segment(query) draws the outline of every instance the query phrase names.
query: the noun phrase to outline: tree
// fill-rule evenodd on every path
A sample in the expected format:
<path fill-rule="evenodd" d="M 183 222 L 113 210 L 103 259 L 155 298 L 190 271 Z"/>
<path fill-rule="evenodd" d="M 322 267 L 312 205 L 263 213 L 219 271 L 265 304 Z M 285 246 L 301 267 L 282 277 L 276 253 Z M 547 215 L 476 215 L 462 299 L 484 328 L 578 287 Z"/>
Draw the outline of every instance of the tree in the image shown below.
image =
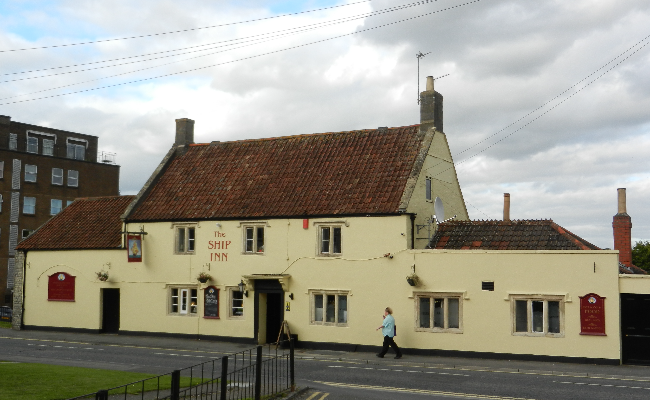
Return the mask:
<path fill-rule="evenodd" d="M 636 266 L 650 272 L 650 241 L 639 241 L 635 243 L 632 249 L 632 263 Z"/>

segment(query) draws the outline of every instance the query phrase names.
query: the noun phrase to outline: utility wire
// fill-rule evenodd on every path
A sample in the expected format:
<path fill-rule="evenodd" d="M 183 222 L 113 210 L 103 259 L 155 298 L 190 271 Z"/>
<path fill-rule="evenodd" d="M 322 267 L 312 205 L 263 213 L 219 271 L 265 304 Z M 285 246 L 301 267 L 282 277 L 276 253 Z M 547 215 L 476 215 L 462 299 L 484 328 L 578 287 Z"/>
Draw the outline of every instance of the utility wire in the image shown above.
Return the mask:
<path fill-rule="evenodd" d="M 1 75 L 15 75 L 57 69 L 70 68 L 80 66 L 91 65 L 123 60 L 145 57 L 201 47 L 207 47 L 203 49 L 140 60 L 126 62 L 110 65 L 44 75 L 22 78 L 11 79 L 0 81 L 0 83 L 4 83 L 44 78 L 113 67 L 173 57 L 188 54 L 206 51 L 222 47 L 235 46 L 240 43 L 252 43 L 246 46 L 241 46 L 233 49 L 237 49 L 271 41 L 258 39 L 246 40 L 247 39 L 261 37 L 278 38 L 296 34 L 324 27 L 336 25 L 360 19 L 372 17 L 429 3 L 430 0 L 426 0 L 404 5 L 338 19 L 283 30 L 240 38 L 227 40 L 200 45 L 133 56 L 101 61 L 40 69 L 20 72 L 6 73 Z M 211 55 L 219 53 L 224 51 L 219 51 L 205 54 L 198 56 L 175 61 L 148 68 L 148 69 L 180 62 Z M 216 44 L 229 42 L 240 42 L 210 47 L 209 46 Z M 272 35 L 281 32 L 291 32 L 282 34 Z M 110 76 L 102 79 L 110 78 Z"/>
<path fill-rule="evenodd" d="M 214 28 L 261 21 L 280 18 L 289 16 L 309 13 L 359 4 L 374 1 L 372 0 L 364 0 L 357 2 L 333 6 L 324 7 L 312 10 L 284 14 L 276 16 L 267 17 L 235 22 L 195 28 L 191 28 L 179 30 L 148 34 L 131 36 L 119 38 L 107 39 L 66 44 L 15 49 L 0 50 L 0 53 L 9 52 L 15 52 L 31 50 L 66 47 L 117 41 L 168 35 L 172 34 L 195 31 Z"/>
<path fill-rule="evenodd" d="M 69 95 L 125 85 L 133 83 L 142 82 L 196 71 L 246 60 L 257 58 L 268 55 L 274 54 L 307 46 L 361 33 L 405 22 L 446 11 L 458 8 L 482 1 L 480 0 L 474 0 L 468 2 L 431 12 L 408 18 L 349 33 L 335 36 L 329 38 L 289 47 L 282 49 L 251 56 L 187 70 L 146 78 L 88 89 L 30 99 L 1 103 L 0 105 L 4 105 L 20 103 L 65 96 Z M 83 82 L 84 83 L 99 80 L 99 79 Z M 114 76 L 124 75 L 129 73 L 119 74 Z M 72 85 L 58 87 L 61 88 Z"/>

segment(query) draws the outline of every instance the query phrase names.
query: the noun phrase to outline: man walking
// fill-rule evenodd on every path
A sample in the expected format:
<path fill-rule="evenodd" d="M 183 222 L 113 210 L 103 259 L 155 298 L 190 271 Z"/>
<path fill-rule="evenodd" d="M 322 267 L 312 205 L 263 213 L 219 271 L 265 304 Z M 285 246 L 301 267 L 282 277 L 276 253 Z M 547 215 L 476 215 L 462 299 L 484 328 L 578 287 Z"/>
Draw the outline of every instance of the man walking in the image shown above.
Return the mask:
<path fill-rule="evenodd" d="M 395 359 L 399 359 L 402 358 L 402 354 L 399 348 L 395 342 L 394 337 L 396 332 L 395 327 L 395 320 L 392 314 L 392 310 L 390 307 L 386 307 L 384 314 L 384 319 L 382 325 L 377 328 L 376 330 L 382 329 L 382 334 L 384 337 L 382 351 L 376 355 L 378 357 L 382 359 L 387 352 L 390 345 L 396 353 Z"/>

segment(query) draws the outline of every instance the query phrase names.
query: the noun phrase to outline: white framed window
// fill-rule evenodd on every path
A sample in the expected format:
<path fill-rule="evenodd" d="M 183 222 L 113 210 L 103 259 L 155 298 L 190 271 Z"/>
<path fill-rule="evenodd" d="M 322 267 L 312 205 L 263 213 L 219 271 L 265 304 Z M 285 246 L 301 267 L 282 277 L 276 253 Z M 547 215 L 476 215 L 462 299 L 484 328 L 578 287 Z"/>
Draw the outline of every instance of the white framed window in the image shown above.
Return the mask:
<path fill-rule="evenodd" d="M 9 150 L 17 150 L 18 145 L 17 134 L 11 133 L 9 135 Z"/>
<path fill-rule="evenodd" d="M 53 156 L 54 152 L 54 140 L 48 139 L 43 139 L 43 147 L 42 154 L 45 155 L 49 156 Z"/>
<path fill-rule="evenodd" d="M 509 297 L 511 301 L 512 331 L 512 335 L 527 336 L 564 337 L 564 296 L 557 296 L 549 295 L 535 296 L 518 295 Z"/>
<path fill-rule="evenodd" d="M 67 146 L 67 158 L 71 159 L 80 160 L 85 160 L 85 146 L 83 145 L 68 143 Z"/>
<path fill-rule="evenodd" d="M 52 168 L 52 184 L 55 185 L 63 185 L 63 169 L 59 168 Z"/>
<path fill-rule="evenodd" d="M 196 232 L 195 225 L 184 225 L 178 226 L 178 224 L 175 228 L 175 244 L 174 250 L 175 254 L 195 254 L 195 248 Z"/>
<path fill-rule="evenodd" d="M 79 181 L 79 172 L 75 170 L 68 170 L 67 186 L 72 187 L 78 187 Z"/>
<path fill-rule="evenodd" d="M 425 199 L 428 201 L 432 201 L 432 178 L 427 176 L 425 182 Z"/>
<path fill-rule="evenodd" d="M 25 164 L 25 181 L 28 182 L 36 182 L 37 180 L 37 167 L 38 166 L 34 165 Z"/>
<path fill-rule="evenodd" d="M 51 199 L 51 206 L 50 215 L 55 215 L 59 213 L 62 209 L 63 205 L 62 204 L 62 200 L 58 199 Z"/>
<path fill-rule="evenodd" d="M 439 332 L 462 333 L 462 293 L 415 293 L 416 321 L 416 326 L 414 330 L 424 332 Z"/>
<path fill-rule="evenodd" d="M 73 200 L 67 200 L 66 203 L 66 207 L 70 205 L 75 201 Z"/>
<path fill-rule="evenodd" d="M 229 318 L 240 319 L 244 317 L 244 292 L 240 291 L 238 287 L 228 287 L 228 304 L 229 312 L 228 314 Z"/>
<path fill-rule="evenodd" d="M 242 225 L 243 229 L 243 253 L 248 254 L 264 254 L 265 236 L 265 229 L 263 225 Z"/>
<path fill-rule="evenodd" d="M 0 178 L 1 180 L 4 176 L 4 161 L 0 161 Z"/>
<path fill-rule="evenodd" d="M 36 198 L 34 197 L 24 197 L 23 204 L 23 214 L 31 214 L 31 215 L 35 214 L 35 210 Z"/>
<path fill-rule="evenodd" d="M 21 236 L 23 240 L 30 236 L 32 234 L 34 230 L 27 229 L 23 229 L 21 233 Z"/>
<path fill-rule="evenodd" d="M 32 153 L 38 153 L 38 137 L 28 136 L 27 139 L 27 152 Z"/>
<path fill-rule="evenodd" d="M 169 314 L 182 315 L 198 315 L 198 289 L 190 287 L 171 287 L 170 289 Z"/>
<path fill-rule="evenodd" d="M 340 326 L 348 326 L 348 303 L 349 291 L 315 290 L 309 290 L 311 303 L 310 322 L 313 325 Z"/>
<path fill-rule="evenodd" d="M 318 230 L 319 234 L 318 241 L 319 245 L 318 254 L 321 256 L 340 256 L 342 252 L 342 225 L 320 225 Z"/>

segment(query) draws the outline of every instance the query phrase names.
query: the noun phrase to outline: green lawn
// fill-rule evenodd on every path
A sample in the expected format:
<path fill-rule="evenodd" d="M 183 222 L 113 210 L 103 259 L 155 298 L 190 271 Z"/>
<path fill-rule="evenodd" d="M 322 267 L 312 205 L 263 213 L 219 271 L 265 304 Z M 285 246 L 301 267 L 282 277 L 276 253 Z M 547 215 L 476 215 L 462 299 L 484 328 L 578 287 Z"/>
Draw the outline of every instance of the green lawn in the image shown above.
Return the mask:
<path fill-rule="evenodd" d="M 53 400 L 64 399 L 122 385 L 154 376 L 149 374 L 71 367 L 25 363 L 14 363 L 0 361 L 0 399 L 25 400 Z M 161 388 L 169 389 L 170 385 L 170 376 L 161 378 Z M 141 389 L 141 383 L 135 387 L 129 387 L 129 393 L 139 393 Z M 151 390 L 155 388 L 157 380 L 151 380 L 144 390 Z M 181 387 L 190 386 L 189 378 L 181 378 Z M 191 384 L 198 384 L 199 380 L 195 378 Z M 123 387 L 120 393 L 124 393 Z"/>
<path fill-rule="evenodd" d="M 0 321 L 0 328 L 4 328 L 11 329 L 11 322 L 5 321 Z"/>

